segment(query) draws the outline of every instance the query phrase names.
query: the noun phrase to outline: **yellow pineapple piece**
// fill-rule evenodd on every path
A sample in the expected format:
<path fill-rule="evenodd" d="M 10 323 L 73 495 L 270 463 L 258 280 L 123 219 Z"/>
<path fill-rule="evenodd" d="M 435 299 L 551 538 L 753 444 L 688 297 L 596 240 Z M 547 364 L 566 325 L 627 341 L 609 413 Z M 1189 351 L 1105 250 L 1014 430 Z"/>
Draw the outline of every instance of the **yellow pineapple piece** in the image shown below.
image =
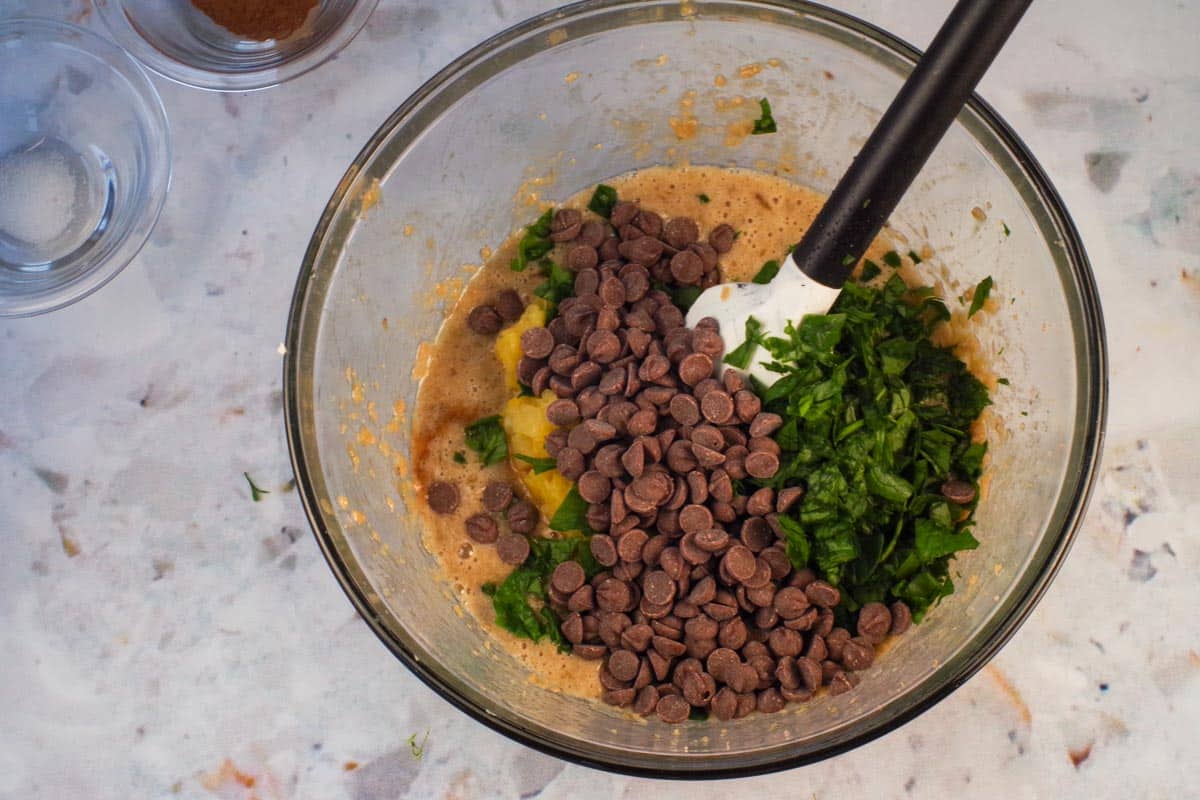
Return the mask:
<path fill-rule="evenodd" d="M 532 500 L 547 520 L 551 519 L 574 484 L 553 469 L 535 475 L 532 465 L 514 457 L 518 454 L 538 458 L 549 458 L 544 444 L 546 436 L 556 428 L 546 417 L 546 409 L 557 397 L 552 391 L 545 391 L 541 397 L 525 396 L 514 397 L 507 401 L 501 414 L 501 422 L 507 438 L 511 465 L 527 488 Z"/>
<path fill-rule="evenodd" d="M 539 298 L 535 298 L 526 308 L 522 316 L 514 323 L 500 332 L 497 336 L 494 348 L 495 354 L 502 364 L 507 387 L 511 395 L 516 395 L 520 389 L 517 374 L 517 367 L 522 355 L 520 340 L 522 334 L 528 329 L 545 326 L 548 314 L 545 302 Z"/>

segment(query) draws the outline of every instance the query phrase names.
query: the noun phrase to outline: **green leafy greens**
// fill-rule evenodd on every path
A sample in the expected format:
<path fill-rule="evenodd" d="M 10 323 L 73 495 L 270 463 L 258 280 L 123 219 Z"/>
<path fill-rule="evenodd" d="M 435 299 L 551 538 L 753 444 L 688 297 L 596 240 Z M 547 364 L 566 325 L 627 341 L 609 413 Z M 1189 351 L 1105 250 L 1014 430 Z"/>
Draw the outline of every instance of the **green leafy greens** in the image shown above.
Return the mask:
<path fill-rule="evenodd" d="M 553 209 L 549 209 L 533 223 L 527 227 L 525 232 L 518 244 L 518 254 L 510 261 L 510 270 L 517 272 L 523 272 L 527 267 L 529 262 L 543 257 L 554 247 L 553 242 L 549 239 Z"/>
<path fill-rule="evenodd" d="M 251 494 L 252 501 L 257 503 L 261 501 L 263 495 L 270 494 L 270 492 L 257 486 L 247 472 L 244 472 L 243 475 L 249 486 Z"/>
<path fill-rule="evenodd" d="M 548 592 L 550 576 L 558 565 L 568 560 L 579 561 L 589 579 L 601 569 L 591 554 L 588 538 L 579 536 L 558 539 L 532 538 L 530 553 L 525 562 L 511 573 L 499 584 L 484 584 L 482 591 L 492 599 L 497 625 L 518 636 L 538 642 L 547 637 L 563 651 L 569 648 L 560 631 L 557 616 L 548 606 L 549 598 Z"/>
<path fill-rule="evenodd" d="M 752 282 L 756 284 L 769 284 L 779 272 L 781 265 L 778 260 L 768 260 L 752 278 Z"/>
<path fill-rule="evenodd" d="M 910 289 L 894 274 L 880 288 L 849 281 L 828 314 L 806 316 L 778 338 L 747 328 L 747 352 L 733 351 L 726 362 L 748 363 L 755 347 L 765 347 L 773 361 L 766 367 L 780 376 L 771 386 L 755 383 L 767 411 L 781 414 L 785 423 L 774 436 L 782 451 L 780 471 L 770 481 L 747 481 L 756 485 L 805 487 L 805 496 L 792 510 L 777 517 L 790 560 L 798 567 L 812 566 L 843 591 L 844 611 L 852 613 L 869 601 L 904 600 L 919 621 L 931 605 L 954 590 L 948 563 L 955 553 L 978 546 L 970 530 L 974 503 L 959 507 L 941 494 L 941 484 L 950 479 L 978 481 L 987 444 L 971 442 L 970 426 L 989 402 L 987 390 L 950 351 L 931 344 L 929 335 L 950 313 L 930 289 Z"/>
<path fill-rule="evenodd" d="M 616 191 L 613 187 L 603 184 L 599 184 L 594 191 L 592 196 L 587 206 L 589 210 L 607 219 L 611 217 L 612 211 L 618 200 L 618 196 Z"/>
<path fill-rule="evenodd" d="M 976 287 L 974 291 L 972 301 L 968 313 L 968 317 L 972 317 L 976 313 L 982 309 L 988 298 L 993 287 L 993 280 L 991 276 L 987 276 Z"/>
<path fill-rule="evenodd" d="M 556 467 L 556 461 L 551 458 L 543 458 L 530 456 L 522 454 L 514 454 L 514 458 L 518 459 L 531 465 L 534 473 L 539 475 Z"/>
<path fill-rule="evenodd" d="M 743 343 L 724 357 L 724 363 L 743 370 L 748 367 L 755 353 L 762 342 L 762 334 L 763 326 L 755 317 L 749 316 L 745 324 L 745 339 Z"/>
<path fill-rule="evenodd" d="M 498 415 L 493 415 L 473 422 L 465 428 L 465 441 L 467 445 L 478 457 L 484 466 L 489 466 L 503 461 L 508 455 L 507 441 Z"/>
<path fill-rule="evenodd" d="M 759 102 L 761 113 L 760 117 L 754 121 L 751 133 L 753 135 L 769 134 L 777 132 L 777 128 L 770 104 L 767 98 L 762 98 Z"/>

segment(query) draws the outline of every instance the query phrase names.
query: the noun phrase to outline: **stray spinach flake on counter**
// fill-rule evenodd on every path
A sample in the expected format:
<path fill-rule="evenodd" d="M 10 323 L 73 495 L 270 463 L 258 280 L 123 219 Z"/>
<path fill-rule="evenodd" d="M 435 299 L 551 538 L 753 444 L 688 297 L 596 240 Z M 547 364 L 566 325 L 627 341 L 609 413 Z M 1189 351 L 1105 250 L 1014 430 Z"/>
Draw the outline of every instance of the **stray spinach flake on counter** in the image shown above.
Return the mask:
<path fill-rule="evenodd" d="M 518 636 L 538 642 L 547 637 L 564 652 L 570 648 L 562 636 L 557 616 L 549 607 L 549 585 L 551 574 L 558 565 L 569 560 L 577 561 L 584 569 L 588 580 L 601 569 L 591 554 L 587 538 L 577 536 L 560 539 L 534 538 L 530 540 L 530 553 L 523 564 L 507 576 L 502 583 L 485 583 L 481 589 L 492 601 L 498 626 Z"/>
<path fill-rule="evenodd" d="M 753 135 L 771 134 L 777 132 L 777 126 L 772 114 L 771 106 L 767 98 L 762 98 L 759 102 L 761 113 L 760 118 L 754 121 L 751 133 Z"/>
<path fill-rule="evenodd" d="M 263 495 L 270 494 L 270 491 L 262 489 L 256 485 L 246 471 L 243 475 L 249 486 L 251 494 L 252 501 L 257 503 L 261 501 Z"/>
<path fill-rule="evenodd" d="M 503 461 L 508 455 L 507 441 L 498 414 L 475 421 L 465 428 L 465 440 L 467 445 L 478 457 L 484 466 L 489 466 Z"/>
<path fill-rule="evenodd" d="M 747 336 L 770 352 L 779 379 L 770 386 L 755 383 L 766 409 L 781 415 L 785 422 L 774 437 L 782 450 L 782 466 L 774 478 L 754 483 L 776 487 L 804 485 L 804 499 L 787 514 L 778 515 L 790 559 L 796 567 L 811 566 L 842 590 L 844 611 L 852 613 L 870 601 L 906 601 L 918 622 L 933 604 L 954 591 L 948 563 L 955 553 L 978 546 L 971 530 L 986 443 L 972 443 L 969 428 L 989 401 L 987 390 L 950 350 L 932 345 L 928 336 L 949 314 L 931 290 L 910 290 L 896 274 L 881 289 L 848 282 L 828 315 L 809 315 L 787 328 L 785 337 Z M 966 481 L 974 490 L 968 503 L 956 504 L 941 489 L 948 481 Z"/>

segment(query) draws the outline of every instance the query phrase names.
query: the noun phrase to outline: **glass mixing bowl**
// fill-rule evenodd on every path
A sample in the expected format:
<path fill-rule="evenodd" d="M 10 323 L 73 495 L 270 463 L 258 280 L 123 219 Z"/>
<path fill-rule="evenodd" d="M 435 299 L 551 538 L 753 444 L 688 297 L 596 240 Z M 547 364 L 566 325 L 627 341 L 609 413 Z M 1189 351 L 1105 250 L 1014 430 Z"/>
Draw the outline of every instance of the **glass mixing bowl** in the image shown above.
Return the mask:
<path fill-rule="evenodd" d="M 193 87 L 222 91 L 245 91 L 277 85 L 312 70 L 332 58 L 360 32 L 379 0 L 321 0 L 298 30 L 283 39 L 251 40 L 235 34 L 215 23 L 190 0 L 95 0 L 95 6 L 115 40 L 149 68 L 168 78 Z"/>
<path fill-rule="evenodd" d="M 284 380 L 289 441 L 300 492 L 324 553 L 351 600 L 388 648 L 439 694 L 478 720 L 526 744 L 577 762 L 636 774 L 687 777 L 745 774 L 810 762 L 863 743 L 914 717 L 954 690 L 988 661 L 1026 618 L 1061 564 L 1083 514 L 1101 448 L 1106 396 L 1105 345 L 1096 289 L 1078 234 L 1045 175 L 1011 130 L 980 100 L 971 101 L 893 216 L 889 235 L 905 248 L 933 250 L 920 269 L 943 284 L 950 301 L 990 274 L 999 310 L 976 328 L 995 371 L 1011 380 L 994 394 L 1000 428 L 991 434 L 991 487 L 978 512 L 979 549 L 956 560 L 957 591 L 879 658 L 854 691 L 727 723 L 696 722 L 674 727 L 537 687 L 518 662 L 491 644 L 423 548 L 420 519 L 411 513 L 407 437 L 422 343 L 432 340 L 471 263 L 537 214 L 530 195 L 559 201 L 610 176 L 649 165 L 686 161 L 764 169 L 828 193 L 910 70 L 918 52 L 881 30 L 816 5 L 767 1 L 616 0 L 570 6 L 517 25 L 464 55 L 413 95 L 383 124 L 348 170 L 318 223 L 300 273 L 289 322 Z M 729 120 L 755 117 L 761 96 L 770 97 L 779 133 L 727 140 Z"/>

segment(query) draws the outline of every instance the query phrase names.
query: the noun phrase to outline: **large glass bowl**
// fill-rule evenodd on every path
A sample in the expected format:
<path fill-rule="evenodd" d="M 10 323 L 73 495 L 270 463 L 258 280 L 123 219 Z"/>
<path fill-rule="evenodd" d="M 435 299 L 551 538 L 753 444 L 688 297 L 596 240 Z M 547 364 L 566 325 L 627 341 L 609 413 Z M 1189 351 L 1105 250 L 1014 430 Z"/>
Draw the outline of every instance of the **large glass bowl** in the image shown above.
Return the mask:
<path fill-rule="evenodd" d="M 765 168 L 827 193 L 918 58 L 916 51 L 881 30 L 816 5 L 767 1 L 612 0 L 574 5 L 522 23 L 461 57 L 400 106 L 352 163 L 320 219 L 300 272 L 289 323 L 285 379 L 288 433 L 299 489 L 328 562 L 359 611 L 391 651 L 438 693 L 480 721 L 524 743 L 577 762 L 644 775 L 694 777 L 753 773 L 814 761 L 868 741 L 926 710 L 982 667 L 1025 620 L 1060 565 L 1082 517 L 1102 443 L 1106 388 L 1103 328 L 1093 279 L 1077 234 L 1051 184 L 1011 130 L 979 99 L 964 111 L 892 219 L 891 235 L 906 247 L 933 249 L 921 268 L 943 284 L 954 305 L 960 292 L 992 274 L 999 309 L 978 326 L 980 345 L 1009 384 L 996 391 L 990 491 L 977 513 L 980 548 L 955 562 L 958 591 L 880 658 L 852 693 L 818 698 L 775 715 L 670 726 L 541 688 L 466 615 L 422 544 L 421 524 L 409 509 L 408 427 L 416 393 L 420 344 L 433 339 L 468 265 L 536 214 L 528 195 L 557 200 L 632 168 L 683 161 Z M 726 121 L 753 111 L 717 111 L 737 96 L 770 98 L 780 133 L 727 144 Z"/>

